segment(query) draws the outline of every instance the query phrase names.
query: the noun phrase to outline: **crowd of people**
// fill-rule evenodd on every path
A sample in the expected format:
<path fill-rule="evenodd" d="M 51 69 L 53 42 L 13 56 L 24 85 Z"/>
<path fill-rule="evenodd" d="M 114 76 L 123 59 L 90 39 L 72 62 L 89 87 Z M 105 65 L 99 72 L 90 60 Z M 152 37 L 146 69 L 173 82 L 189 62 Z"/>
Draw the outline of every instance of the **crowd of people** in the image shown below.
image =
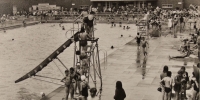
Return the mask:
<path fill-rule="evenodd" d="M 89 84 L 85 75 L 81 75 L 80 68 L 80 66 L 75 73 L 74 70 L 75 72 L 74 68 L 70 68 L 70 72 L 69 70 L 65 70 L 65 74 L 66 76 L 60 81 L 63 82 L 64 82 L 65 86 L 66 97 L 61 100 L 68 100 L 69 98 L 69 93 L 70 95 L 71 100 L 75 99 L 76 100 L 99 100 L 100 96 L 99 98 L 97 91 L 97 88 L 93 87 L 94 88 L 90 88 Z M 116 88 L 114 98 L 116 100 L 124 100 L 126 98 L 126 94 L 125 91 L 122 86 L 122 82 L 121 81 L 117 81 L 116 84 Z M 77 91 L 78 88 L 79 93 L 75 92 Z M 77 96 L 73 95 L 75 94 L 79 95 Z M 89 89 L 89 94 L 88 92 Z"/>
<path fill-rule="evenodd" d="M 182 44 L 181 44 L 178 50 L 179 51 L 180 51 L 182 55 L 178 56 L 169 56 L 169 61 L 171 59 L 178 58 L 182 58 L 191 57 L 191 54 L 196 55 L 194 54 L 198 53 L 197 56 L 199 57 L 198 49 L 199 45 L 198 47 L 199 44 L 198 44 L 200 41 L 199 39 L 198 41 L 199 37 L 199 32 L 200 30 L 199 30 L 195 33 L 190 35 L 192 36 L 188 38 L 184 38 L 184 39 L 180 41 L 184 43 Z"/>
<path fill-rule="evenodd" d="M 169 71 L 168 66 L 164 66 L 163 68 L 163 72 L 160 75 L 160 80 L 161 78 L 160 84 L 161 84 L 159 88 L 158 87 L 158 91 L 162 92 L 162 100 L 171 100 L 172 98 L 176 98 L 173 100 L 185 100 L 183 99 L 192 100 L 199 100 L 200 96 L 199 89 L 199 79 L 196 79 L 194 71 L 192 74 L 192 77 L 189 77 L 189 75 L 187 71 L 186 70 L 185 66 L 182 66 L 178 71 L 176 75 L 172 75 L 172 73 L 173 72 Z M 198 64 L 197 66 L 199 66 Z M 173 76 L 175 77 L 172 77 Z"/>
<path fill-rule="evenodd" d="M 144 11 L 143 13 L 147 15 L 146 18 L 139 18 L 142 20 L 147 20 L 148 24 L 148 29 L 159 30 L 161 33 L 162 29 L 163 22 L 167 23 L 167 27 L 170 29 L 169 33 L 173 33 L 174 35 L 178 32 L 177 27 L 181 27 L 179 32 L 184 32 L 185 27 L 188 26 L 191 31 L 191 39 L 184 39 L 184 44 L 180 46 L 180 51 L 184 53 L 184 55 L 182 56 L 172 56 L 168 57 L 171 59 L 178 58 L 184 58 L 189 56 L 194 50 L 191 49 L 190 44 L 196 44 L 191 48 L 198 50 L 198 51 L 198 55 L 199 53 L 198 47 L 199 49 L 199 29 L 200 27 L 196 24 L 200 24 L 197 22 L 198 16 L 193 14 L 195 13 L 189 13 L 192 11 L 188 10 L 173 10 L 169 11 L 161 9 L 162 8 L 157 7 L 154 11 Z M 185 98 L 193 98 L 191 99 L 194 100 L 198 100 L 199 96 L 197 89 L 198 89 L 198 82 L 195 78 L 195 74 L 193 72 L 193 76 L 190 80 L 184 66 L 179 70 L 177 75 L 172 80 L 172 72 L 168 71 L 168 67 L 166 66 L 165 66 L 162 74 L 161 75 L 161 89 L 163 93 L 163 100 L 170 100 L 172 96 L 172 90 L 174 90 L 176 95 L 176 100 L 178 100 L 183 97 Z M 95 21 L 95 15 L 94 17 L 95 12 L 84 10 L 83 10 L 80 15 L 79 17 L 82 17 L 83 21 L 82 28 L 81 26 L 81 31 L 79 31 L 78 39 L 75 39 L 81 41 L 80 44 L 81 48 L 80 49 L 80 57 L 81 61 L 79 67 L 77 68 L 83 72 L 79 75 L 82 75 L 87 76 L 88 64 L 90 57 L 87 55 L 88 49 L 91 45 L 88 45 L 88 41 L 86 41 L 94 38 L 94 32 L 93 28 Z M 140 33 L 137 33 L 137 34 L 136 38 L 135 38 L 138 45 L 138 49 L 140 49 L 140 45 L 142 47 L 144 56 L 146 57 L 147 55 L 147 47 L 149 47 L 149 42 L 148 44 L 147 37 L 143 38 Z M 88 88 L 87 89 L 80 85 L 79 93 L 83 96 L 84 100 L 86 100 L 88 93 L 85 91 L 90 88 L 89 87 L 88 85 L 84 85 Z M 112 27 L 115 26 L 114 17 L 113 15 L 110 22 Z M 186 92 L 192 89 L 196 90 L 194 91 L 193 92 L 192 96 Z M 86 78 L 78 80 L 81 81 L 76 83 L 81 83 L 85 81 Z M 81 90 L 86 92 L 85 93 L 81 92 Z M 123 98 L 127 97 L 125 96 L 125 94 Z M 117 100 L 115 95 L 114 99 L 115 98 Z M 189 22 L 189 25 L 185 25 L 188 24 Z M 189 85 L 190 87 L 186 86 Z M 121 23 L 118 24 L 121 25 Z M 86 84 L 88 84 L 87 81 Z M 122 100 L 124 99 L 119 99 Z"/>
<path fill-rule="evenodd" d="M 68 97 L 70 93 L 70 97 L 71 99 L 82 100 L 88 100 L 87 98 L 91 98 L 89 100 L 98 100 L 94 98 L 99 98 L 95 95 L 97 94 L 97 89 L 95 88 L 90 88 L 90 87 L 86 79 L 86 76 L 85 75 L 81 75 L 80 68 L 81 67 L 77 68 L 77 71 L 75 72 L 74 68 L 70 68 L 70 71 L 68 70 L 65 71 L 65 75 L 67 75 L 60 81 L 65 83 L 66 97 L 62 99 L 64 100 L 68 100 L 69 97 Z M 88 90 L 89 88 L 90 90 L 90 95 L 89 97 Z M 79 95 L 75 97 L 74 94 L 79 94 Z M 76 92 L 77 90 L 77 88 L 79 92 L 78 93 Z"/>
<path fill-rule="evenodd" d="M 95 88 L 90 88 L 89 84 L 88 84 L 87 80 L 89 77 L 89 64 L 90 56 L 92 56 L 87 54 L 90 53 L 92 49 L 92 47 L 93 41 L 89 46 L 88 40 L 94 40 L 94 19 L 94 12 L 90 11 L 92 10 L 86 11 L 88 10 L 83 10 L 79 17 L 83 17 L 81 28 L 81 30 L 77 32 L 75 36 L 71 40 L 76 42 L 79 41 L 79 45 L 80 47 L 78 51 L 77 49 L 76 55 L 79 55 L 79 62 L 77 62 L 75 71 L 74 68 L 70 68 L 70 73 L 69 75 L 68 73 L 69 71 L 67 70 L 65 71 L 66 75 L 66 77 L 61 81 L 65 82 L 66 90 L 66 98 L 64 98 L 64 100 L 68 100 L 68 96 L 70 92 L 71 95 L 71 98 L 75 98 L 78 100 L 88 100 L 90 98 L 89 100 L 97 100 L 95 98 L 99 98 L 97 97 L 96 97 L 97 91 L 97 89 Z M 79 95 L 78 97 L 74 97 L 74 92 Z M 90 90 L 90 96 L 89 97 L 88 91 L 89 88 Z M 77 90 L 78 88 L 78 93 L 76 92 Z M 88 47 L 90 47 L 89 51 L 88 48 Z"/>

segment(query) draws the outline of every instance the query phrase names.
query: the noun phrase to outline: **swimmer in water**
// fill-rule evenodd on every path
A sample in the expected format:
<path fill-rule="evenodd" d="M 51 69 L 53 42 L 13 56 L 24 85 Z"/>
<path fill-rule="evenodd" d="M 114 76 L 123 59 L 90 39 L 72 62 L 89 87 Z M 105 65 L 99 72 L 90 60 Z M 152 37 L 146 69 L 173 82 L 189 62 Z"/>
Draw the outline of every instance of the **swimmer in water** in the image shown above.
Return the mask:
<path fill-rule="evenodd" d="M 65 28 L 66 27 L 62 26 L 62 30 L 65 30 Z"/>
<path fill-rule="evenodd" d="M 129 25 L 128 27 L 127 25 L 126 29 L 130 29 Z"/>
<path fill-rule="evenodd" d="M 27 21 L 23 20 L 23 26 L 26 27 L 26 22 Z"/>
<path fill-rule="evenodd" d="M 120 20 L 119 25 L 119 27 L 122 27 L 122 22 Z"/>
<path fill-rule="evenodd" d="M 111 18 L 111 27 L 115 26 L 114 23 L 115 25 L 114 21 L 114 18 Z"/>

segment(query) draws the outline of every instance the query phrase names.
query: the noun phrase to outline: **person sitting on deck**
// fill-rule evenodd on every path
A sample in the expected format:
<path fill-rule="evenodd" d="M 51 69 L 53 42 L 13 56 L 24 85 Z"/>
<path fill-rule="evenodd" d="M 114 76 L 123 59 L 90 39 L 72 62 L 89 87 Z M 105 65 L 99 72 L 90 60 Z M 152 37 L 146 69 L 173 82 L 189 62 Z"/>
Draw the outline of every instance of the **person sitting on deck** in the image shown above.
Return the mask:
<path fill-rule="evenodd" d="M 188 51 L 188 45 L 187 41 L 188 41 L 190 40 L 186 38 L 186 39 L 181 40 L 184 42 L 181 46 L 180 44 L 180 49 L 179 47 L 178 51 L 184 52 Z"/>
<path fill-rule="evenodd" d="M 197 36 L 195 34 L 191 34 L 191 37 L 190 42 L 194 43 L 195 45 L 197 41 Z"/>
<path fill-rule="evenodd" d="M 186 52 L 182 54 L 184 55 L 178 56 L 170 56 L 169 54 L 169 60 L 175 58 L 182 58 L 189 57 L 191 53 L 191 51 L 189 50 Z"/>

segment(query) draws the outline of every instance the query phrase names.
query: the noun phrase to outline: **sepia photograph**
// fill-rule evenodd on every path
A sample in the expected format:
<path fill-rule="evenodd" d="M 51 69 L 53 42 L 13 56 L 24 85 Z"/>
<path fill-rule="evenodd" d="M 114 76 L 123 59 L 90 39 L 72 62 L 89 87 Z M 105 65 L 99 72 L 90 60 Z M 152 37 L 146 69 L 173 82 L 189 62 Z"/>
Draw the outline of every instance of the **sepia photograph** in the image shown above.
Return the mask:
<path fill-rule="evenodd" d="M 200 13 L 200 0 L 0 0 L 0 87 L 0 100 L 200 100 Z"/>

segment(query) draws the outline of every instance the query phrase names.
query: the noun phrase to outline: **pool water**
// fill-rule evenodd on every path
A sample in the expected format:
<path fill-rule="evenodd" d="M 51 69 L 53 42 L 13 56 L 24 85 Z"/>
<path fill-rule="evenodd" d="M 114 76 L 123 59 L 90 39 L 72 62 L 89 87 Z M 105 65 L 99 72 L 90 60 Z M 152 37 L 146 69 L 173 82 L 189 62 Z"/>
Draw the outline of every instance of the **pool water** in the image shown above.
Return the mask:
<path fill-rule="evenodd" d="M 5 31 L 7 33 L 0 32 L 0 38 L 1 36 L 0 43 L 0 80 L 1 78 L 0 85 L 0 100 L 38 100 L 40 97 L 40 92 L 47 94 L 51 92 L 63 84 L 60 81 L 51 79 L 39 78 L 37 77 L 28 79 L 18 83 L 14 83 L 15 79 L 16 80 L 34 68 L 40 63 L 61 45 L 70 37 L 71 32 L 66 33 L 67 30 L 72 29 L 73 25 L 69 23 L 63 24 L 61 25 L 65 27 L 65 30 L 62 30 L 58 23 L 53 23 L 49 24 L 40 24 L 32 26 L 29 26 L 25 28 L 19 28 Z M 99 50 L 105 50 L 109 54 L 113 52 L 117 49 L 120 48 L 128 42 L 132 40 L 136 35 L 137 29 L 134 24 L 124 24 L 127 25 L 131 28 L 128 30 L 123 30 L 123 28 L 118 26 L 111 28 L 111 24 L 98 24 L 94 27 L 98 30 L 95 31 L 95 37 L 100 38 L 98 44 L 99 42 Z M 41 71 L 37 74 L 40 75 L 60 79 L 64 78 L 63 73 L 65 69 L 56 59 L 50 63 Z M 73 66 L 73 60 L 74 44 L 71 44 L 69 48 L 68 48 L 62 53 L 58 56 L 67 67 L 69 68 Z M 46 81 L 53 82 L 53 83 L 44 82 L 36 79 L 41 79 Z M 100 59 L 104 58 L 103 57 L 103 52 L 100 52 Z M 116 48 L 110 49 L 112 45 Z M 58 68 L 60 68 L 63 72 L 61 73 Z M 75 25 L 76 29 L 79 25 Z M 120 36 L 123 35 L 123 37 Z"/>

